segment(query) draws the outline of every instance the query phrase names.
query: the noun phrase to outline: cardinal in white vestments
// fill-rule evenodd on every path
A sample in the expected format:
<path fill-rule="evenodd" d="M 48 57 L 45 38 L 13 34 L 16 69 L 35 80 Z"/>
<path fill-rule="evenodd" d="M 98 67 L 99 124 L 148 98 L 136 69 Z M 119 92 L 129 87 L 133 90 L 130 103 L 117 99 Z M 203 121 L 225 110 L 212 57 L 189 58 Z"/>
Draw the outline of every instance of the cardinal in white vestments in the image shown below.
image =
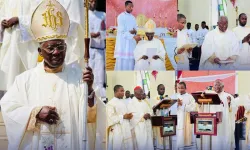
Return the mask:
<path fill-rule="evenodd" d="M 87 138 L 83 132 L 88 123 L 94 123 L 98 114 L 96 108 L 94 91 L 92 87 L 93 79 L 92 69 L 88 67 L 82 74 L 81 68 L 77 64 L 67 65 L 64 63 L 67 47 L 65 40 L 67 36 L 70 24 L 69 16 L 61 4 L 55 0 L 43 1 L 37 8 L 32 15 L 31 26 L 31 30 L 35 39 L 41 45 L 38 49 L 39 54 L 44 57 L 44 61 L 36 67 L 17 76 L 13 85 L 7 92 L 2 99 L 0 103 L 9 143 L 8 150 L 20 149 L 24 150 L 33 149 L 41 150 L 48 149 L 75 149 L 82 150 L 95 149 L 90 142 L 96 140 L 89 137 L 87 132 Z M 55 10 L 51 15 L 59 14 L 61 17 L 61 25 L 56 26 L 57 31 L 52 27 L 42 27 L 45 22 L 42 14 L 50 9 Z M 83 85 L 82 82 L 86 82 L 87 91 Z M 84 107 L 87 108 L 87 114 L 84 113 Z M 86 101 L 88 101 L 88 106 L 85 107 Z M 86 118 L 87 122 L 83 122 Z"/>
<path fill-rule="evenodd" d="M 158 70 L 162 71 L 166 70 L 165 63 L 165 58 L 166 52 L 164 47 L 162 43 L 159 39 L 155 38 L 154 39 L 154 34 L 156 26 L 156 23 L 151 19 L 149 19 L 144 26 L 146 37 L 147 35 L 147 40 L 143 40 L 138 43 L 134 51 L 135 65 L 134 70 Z"/>
<path fill-rule="evenodd" d="M 224 83 L 220 80 L 216 80 L 214 84 L 214 91 L 219 97 L 221 101 L 221 105 L 209 105 L 211 106 L 204 105 L 204 108 L 200 107 L 205 111 L 202 112 L 209 112 L 211 113 L 222 112 L 222 122 L 218 124 L 217 125 L 217 136 L 212 136 L 212 146 L 210 149 L 210 136 L 205 136 L 204 134 L 202 138 L 203 142 L 203 150 L 216 149 L 222 149 L 233 150 L 235 147 L 234 131 L 235 129 L 235 115 L 237 111 L 237 109 L 235 101 L 232 95 L 228 93 L 224 92 Z"/>
<path fill-rule="evenodd" d="M 237 61 L 239 54 L 239 49 L 240 49 L 238 40 L 236 36 L 233 32 L 228 29 L 228 20 L 226 16 L 221 16 L 219 19 L 217 28 L 207 33 L 204 42 L 202 46 L 202 52 L 200 62 L 199 70 L 235 70 L 235 69 L 237 65 Z"/>
<path fill-rule="evenodd" d="M 133 116 L 134 115 L 130 112 L 129 112 L 123 98 L 124 94 L 124 88 L 120 85 L 116 85 L 114 88 L 114 93 L 115 97 L 108 102 L 107 107 L 107 113 L 108 119 L 107 117 L 108 127 L 108 150 L 132 150 L 134 149 L 133 144 L 132 134 L 131 133 L 130 120 Z"/>
<path fill-rule="evenodd" d="M 190 117 L 190 112 L 196 110 L 196 107 L 195 100 L 192 95 L 188 94 L 186 91 L 187 87 L 185 82 L 179 82 L 177 86 L 178 92 L 177 96 L 178 100 L 177 105 L 177 132 L 176 130 L 177 138 L 177 148 L 180 149 L 184 149 L 188 147 L 191 149 L 196 149 L 196 141 L 194 133 L 193 125 L 191 124 Z"/>
<path fill-rule="evenodd" d="M 121 13 L 118 17 L 117 19 L 118 25 L 116 41 L 114 56 L 114 58 L 116 58 L 115 70 L 134 70 L 134 54 L 133 52 L 136 46 L 136 43 L 141 40 L 140 36 L 136 35 L 137 31 L 136 32 L 137 28 L 136 21 L 135 17 L 131 14 L 133 10 L 133 4 L 130 0 L 125 2 L 125 7 L 126 11 Z"/>
<path fill-rule="evenodd" d="M 94 75 L 95 73 L 94 86 L 100 88 L 98 89 L 103 89 L 105 74 L 105 45 L 106 47 L 105 41 L 106 35 L 105 28 L 106 30 L 105 24 L 106 16 L 105 12 L 97 11 L 96 8 L 96 0 L 90 0 L 89 20 L 89 24 L 91 37 L 90 54 L 90 61 L 89 59 L 90 66 L 93 70 Z M 100 95 L 103 97 L 105 97 L 105 95 Z"/>
<path fill-rule="evenodd" d="M 186 44 L 190 44 L 192 43 L 191 36 L 188 36 L 188 33 L 186 29 L 184 29 L 186 22 L 186 17 L 182 14 L 178 14 L 177 17 L 178 24 L 177 37 L 177 47 L 175 51 L 176 54 L 178 59 L 177 62 L 177 70 L 190 70 L 189 65 L 189 58 L 193 57 L 192 56 L 192 52 L 191 54 L 192 49 L 191 48 L 187 49 L 181 47 L 185 45 Z"/>
<path fill-rule="evenodd" d="M 247 21 L 247 15 L 243 13 L 239 15 L 239 26 L 233 29 L 233 30 L 237 37 L 240 45 L 239 62 L 239 63 L 237 67 L 238 70 L 249 70 L 250 68 L 250 48 L 249 44 L 250 40 L 250 27 L 246 27 Z"/>
<path fill-rule="evenodd" d="M 142 89 L 142 88 L 137 86 L 136 88 L 135 86 L 134 92 L 135 96 L 129 104 L 128 107 L 129 112 L 133 114 L 133 118 L 130 120 L 130 124 L 132 129 L 132 135 L 134 143 L 135 150 L 146 150 L 146 149 L 150 150 L 154 149 L 153 144 L 153 137 L 152 126 L 151 122 L 150 117 L 152 114 L 152 110 L 144 100 L 142 100 L 143 95 L 144 93 Z"/>

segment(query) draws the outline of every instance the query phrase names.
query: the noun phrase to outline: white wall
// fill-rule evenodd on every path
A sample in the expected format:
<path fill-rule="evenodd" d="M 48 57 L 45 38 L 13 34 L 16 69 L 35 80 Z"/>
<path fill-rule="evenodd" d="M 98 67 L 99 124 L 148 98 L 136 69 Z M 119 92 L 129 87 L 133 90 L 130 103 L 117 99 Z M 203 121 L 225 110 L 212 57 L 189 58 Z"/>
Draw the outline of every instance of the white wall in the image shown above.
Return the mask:
<path fill-rule="evenodd" d="M 177 13 L 181 13 L 185 15 L 187 19 L 187 22 L 191 22 L 192 24 L 192 29 L 194 29 L 195 24 L 199 24 L 199 25 L 201 29 L 201 22 L 205 20 L 210 29 L 211 23 L 211 18 L 210 20 L 211 12 L 211 0 L 178 0 L 178 8 L 179 12 Z"/>
<path fill-rule="evenodd" d="M 150 89 L 151 87 L 150 92 L 151 92 L 150 94 L 152 98 L 156 97 L 158 95 L 157 91 L 157 87 L 159 84 L 163 84 L 165 87 L 165 95 L 171 96 L 172 95 L 176 92 L 174 91 L 175 81 L 175 71 L 161 71 L 163 72 L 158 72 L 156 80 L 153 76 L 154 75 L 150 75 Z"/>
<path fill-rule="evenodd" d="M 243 95 L 250 94 L 250 82 L 249 84 L 250 71 L 239 71 L 238 73 L 237 71 L 238 77 L 238 91 L 239 95 Z"/>
<path fill-rule="evenodd" d="M 133 89 L 136 87 L 137 83 L 136 76 L 136 72 L 132 71 L 107 71 L 107 84 L 108 86 L 106 92 L 108 100 L 110 100 L 114 97 L 114 93 L 113 90 L 114 86 L 118 84 L 123 86 L 125 91 L 128 90 L 132 93 L 133 93 Z"/>

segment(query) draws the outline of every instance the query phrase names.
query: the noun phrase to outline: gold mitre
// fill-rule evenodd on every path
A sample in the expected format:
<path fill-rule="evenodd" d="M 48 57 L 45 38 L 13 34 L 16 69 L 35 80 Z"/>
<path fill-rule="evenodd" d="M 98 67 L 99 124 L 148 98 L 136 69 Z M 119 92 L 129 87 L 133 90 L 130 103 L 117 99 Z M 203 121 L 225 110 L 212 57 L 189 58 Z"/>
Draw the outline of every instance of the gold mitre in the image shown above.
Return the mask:
<path fill-rule="evenodd" d="M 144 26 L 145 31 L 146 33 L 150 33 L 155 32 L 156 24 L 152 19 L 149 19 Z"/>
<path fill-rule="evenodd" d="M 55 39 L 66 39 L 68 34 L 70 23 L 69 17 L 67 12 L 64 8 L 58 1 L 54 0 L 43 0 L 38 6 L 33 13 L 31 20 L 31 30 L 36 41 L 41 42 L 42 42 Z"/>

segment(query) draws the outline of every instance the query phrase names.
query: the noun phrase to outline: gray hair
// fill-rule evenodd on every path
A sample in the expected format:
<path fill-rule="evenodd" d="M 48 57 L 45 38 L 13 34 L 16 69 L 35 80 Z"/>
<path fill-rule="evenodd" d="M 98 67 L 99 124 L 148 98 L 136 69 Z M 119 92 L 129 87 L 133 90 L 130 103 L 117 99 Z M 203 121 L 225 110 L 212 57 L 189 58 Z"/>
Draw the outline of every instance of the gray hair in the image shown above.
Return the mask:
<path fill-rule="evenodd" d="M 224 85 L 223 81 L 219 80 L 217 80 L 213 83 L 216 84 L 218 82 L 219 82 L 221 87 L 224 87 Z"/>
<path fill-rule="evenodd" d="M 220 16 L 218 20 L 219 23 L 220 21 L 221 23 L 222 19 L 226 19 L 227 23 L 228 21 L 228 17 L 226 16 Z"/>

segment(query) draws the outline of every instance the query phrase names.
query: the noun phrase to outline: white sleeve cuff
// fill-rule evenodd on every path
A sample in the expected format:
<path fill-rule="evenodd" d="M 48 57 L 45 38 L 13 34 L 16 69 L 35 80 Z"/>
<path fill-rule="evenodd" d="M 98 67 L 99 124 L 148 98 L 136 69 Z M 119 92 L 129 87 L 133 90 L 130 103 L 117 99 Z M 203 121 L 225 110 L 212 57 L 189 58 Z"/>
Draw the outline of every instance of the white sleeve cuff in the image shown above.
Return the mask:
<path fill-rule="evenodd" d="M 119 121 L 121 125 L 123 122 L 123 115 L 119 115 Z"/>

